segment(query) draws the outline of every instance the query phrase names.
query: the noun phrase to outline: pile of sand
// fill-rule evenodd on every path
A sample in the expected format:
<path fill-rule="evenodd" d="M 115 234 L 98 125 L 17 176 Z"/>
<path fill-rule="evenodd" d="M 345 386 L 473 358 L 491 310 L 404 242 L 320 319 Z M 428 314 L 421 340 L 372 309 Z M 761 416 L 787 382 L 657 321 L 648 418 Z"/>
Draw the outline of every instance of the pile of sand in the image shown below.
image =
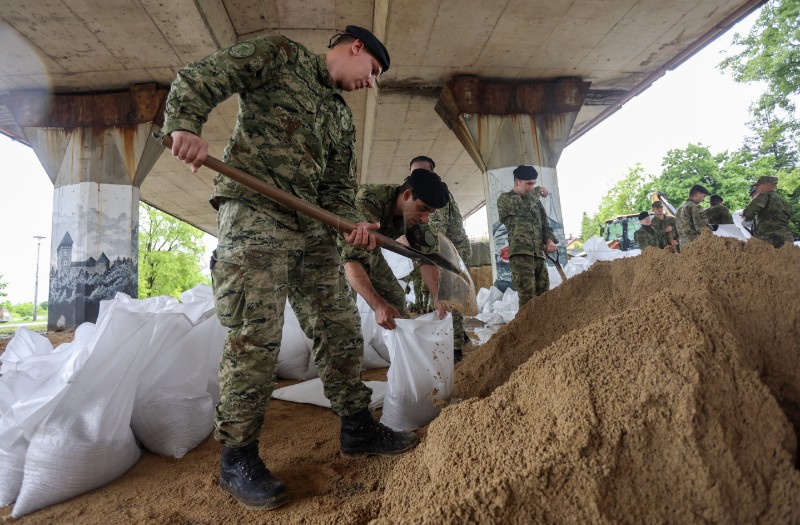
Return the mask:
<path fill-rule="evenodd" d="M 797 523 L 800 519 L 800 473 L 797 469 L 797 431 L 800 421 L 800 251 L 792 246 L 777 251 L 760 241 L 744 245 L 734 240 L 706 236 L 678 256 L 648 249 L 642 257 L 596 264 L 592 269 L 531 303 L 460 370 L 455 396 L 473 397 L 444 411 L 430 426 L 425 443 L 415 454 L 400 459 L 387 479 L 378 522 L 451 523 L 565 522 L 570 523 L 650 523 L 654 522 Z"/>
<path fill-rule="evenodd" d="M 527 305 L 515 320 L 458 366 L 455 396 L 466 400 L 445 409 L 425 432 L 420 447 L 402 458 L 342 459 L 338 454 L 338 420 L 328 410 L 274 401 L 268 412 L 262 452 L 272 470 L 289 485 L 290 503 L 269 513 L 246 510 L 216 489 L 219 447 L 211 438 L 179 461 L 148 454 L 124 477 L 89 494 L 39 512 L 19 522 L 100 523 L 366 523 L 373 519 L 380 523 L 630 523 L 653 522 L 800 523 L 800 474 L 797 463 L 797 433 L 800 421 L 800 249 L 790 246 L 778 250 L 758 241 L 743 243 L 708 235 L 677 256 L 649 249 L 640 257 L 599 264 Z"/>

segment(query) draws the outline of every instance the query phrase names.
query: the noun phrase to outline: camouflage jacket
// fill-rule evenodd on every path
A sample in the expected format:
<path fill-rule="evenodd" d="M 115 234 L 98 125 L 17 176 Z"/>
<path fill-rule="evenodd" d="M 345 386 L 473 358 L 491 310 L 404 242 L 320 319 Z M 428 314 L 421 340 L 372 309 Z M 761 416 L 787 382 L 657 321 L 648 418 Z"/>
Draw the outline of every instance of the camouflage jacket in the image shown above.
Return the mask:
<path fill-rule="evenodd" d="M 282 189 L 354 222 L 363 220 L 353 204 L 357 185 L 355 174 L 355 132 L 352 115 L 328 71 L 325 56 L 313 54 L 301 45 L 281 36 L 261 36 L 218 51 L 181 69 L 171 88 L 166 104 L 163 134 L 184 129 L 200 136 L 202 126 L 213 108 L 233 95 L 238 94 L 239 109 L 233 134 L 224 153 L 224 161 Z M 221 197 L 240 199 L 273 217 L 288 228 L 304 230 L 311 219 L 221 175 L 214 178 L 214 199 Z"/>
<path fill-rule="evenodd" d="M 529 194 L 523 197 L 512 190 L 500 195 L 497 200 L 497 204 L 500 221 L 506 226 L 508 233 L 509 255 L 530 255 L 541 258 L 545 258 L 544 245 L 547 239 L 557 242 L 543 206 L 536 195 Z"/>
<path fill-rule="evenodd" d="M 776 192 L 772 191 L 758 194 L 748 205 L 743 212 L 745 220 L 752 221 L 755 219 L 755 228 L 754 235 L 759 238 L 774 235 L 790 239 L 792 235 L 789 225 L 789 219 L 792 211 L 791 206 L 788 201 Z"/>
<path fill-rule="evenodd" d="M 732 216 L 728 208 L 723 205 L 714 205 L 704 210 L 704 214 L 709 224 L 734 224 Z"/>
<path fill-rule="evenodd" d="M 676 219 L 665 214 L 663 220 L 655 216 L 652 217 L 651 227 L 662 236 L 665 242 L 665 246 L 671 244 L 672 240 L 678 240 L 678 231 Z M 672 226 L 672 231 L 668 232 L 665 231 L 667 226 Z"/>
<path fill-rule="evenodd" d="M 634 233 L 634 238 L 642 251 L 648 246 L 652 246 L 659 249 L 665 246 L 665 240 L 663 236 L 651 226 L 640 225 L 642 226 Z"/>
<path fill-rule="evenodd" d="M 405 235 L 411 247 L 424 253 L 435 253 L 439 250 L 437 237 L 428 224 L 421 224 L 407 228 L 403 217 L 395 216 L 393 211 L 400 186 L 395 185 L 367 184 L 361 186 L 356 197 L 356 206 L 368 222 L 379 222 L 380 226 L 377 232 L 392 239 L 396 239 Z M 373 253 L 380 253 L 379 249 L 373 252 L 347 245 L 340 239 L 339 244 L 342 254 L 342 262 L 360 261 L 365 267 L 369 267 L 369 259 Z"/>
<path fill-rule="evenodd" d="M 462 259 L 466 266 L 470 264 L 472 250 L 470 241 L 465 231 L 463 222 L 460 211 L 454 196 L 451 194 L 447 205 L 431 214 L 428 223 L 431 229 L 436 233 L 441 233 L 451 241 Z"/>
<path fill-rule="evenodd" d="M 681 249 L 682 249 L 698 237 L 704 228 L 709 228 L 708 222 L 704 216 L 702 207 L 691 199 L 687 199 L 677 211 L 676 216 L 677 227 Z"/>

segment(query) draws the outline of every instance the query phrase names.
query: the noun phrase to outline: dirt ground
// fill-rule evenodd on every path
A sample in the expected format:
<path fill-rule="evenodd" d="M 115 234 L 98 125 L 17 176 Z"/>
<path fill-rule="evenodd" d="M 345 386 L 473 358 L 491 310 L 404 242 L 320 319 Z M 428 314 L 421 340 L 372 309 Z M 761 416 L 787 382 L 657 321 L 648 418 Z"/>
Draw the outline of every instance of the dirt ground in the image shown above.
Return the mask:
<path fill-rule="evenodd" d="M 274 511 L 251 511 L 237 504 L 216 487 L 220 447 L 210 438 L 179 461 L 147 453 L 127 474 L 100 489 L 8 523 L 152 524 L 282 523 L 599 523 L 800 523 L 800 473 L 797 454 L 800 407 L 800 249 L 790 246 L 778 250 L 758 241 L 747 243 L 705 235 L 678 256 L 650 249 L 639 257 L 598 264 L 522 308 L 517 318 L 481 347 L 473 348 L 456 370 L 455 402 L 421 433 L 421 446 L 401 458 L 344 459 L 338 453 L 338 421 L 329 409 L 272 401 L 260 449 L 271 470 L 289 486 L 290 503 Z M 385 370 L 365 373 L 365 379 L 383 378 Z M 10 515 L 10 507 L 0 510 L 0 519 Z"/>

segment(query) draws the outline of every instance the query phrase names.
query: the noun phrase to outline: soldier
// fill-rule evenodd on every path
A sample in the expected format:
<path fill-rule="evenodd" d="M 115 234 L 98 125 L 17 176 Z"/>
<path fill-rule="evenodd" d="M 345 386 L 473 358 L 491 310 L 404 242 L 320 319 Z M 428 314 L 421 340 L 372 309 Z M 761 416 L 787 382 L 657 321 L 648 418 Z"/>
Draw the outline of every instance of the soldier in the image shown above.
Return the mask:
<path fill-rule="evenodd" d="M 718 195 L 712 195 L 710 198 L 710 207 L 704 210 L 705 217 L 710 225 L 729 224 L 734 224 L 732 216 L 728 208 L 724 206 L 722 197 Z"/>
<path fill-rule="evenodd" d="M 689 197 L 677 211 L 676 216 L 676 220 L 680 246 L 681 250 L 685 249 L 690 243 L 698 237 L 703 229 L 710 229 L 708 222 L 705 217 L 700 203 L 705 199 L 709 192 L 706 188 L 701 185 L 693 185 L 689 192 Z"/>
<path fill-rule="evenodd" d="M 273 390 L 287 295 L 307 335 L 314 340 L 313 357 L 333 411 L 341 417 L 341 453 L 351 456 L 375 454 L 394 455 L 412 449 L 419 440 L 414 432 L 394 432 L 375 421 L 368 409 L 371 393 L 360 379 L 363 346 L 358 313 L 344 281 L 334 233 L 330 229 L 235 182 L 217 174 L 211 204 L 217 209 L 219 244 L 212 257 L 211 270 L 217 316 L 229 330 L 219 368 L 221 396 L 215 412 L 214 436 L 223 446 L 220 487 L 249 508 L 274 508 L 287 502 L 287 487 L 272 474 L 259 456 L 258 444 L 269 399 Z M 180 70 L 166 102 L 163 132 L 173 137 L 172 154 L 196 171 L 206 158 L 208 143 L 199 136 L 212 108 L 236 93 L 240 99 L 235 130 L 223 157 L 226 162 L 360 225 L 344 240 L 361 248 L 375 248 L 374 226 L 364 221 L 355 206 L 355 133 L 351 113 L 340 92 L 372 87 L 381 73 L 389 68 L 389 56 L 383 44 L 367 30 L 349 25 L 344 32 L 334 36 L 325 55 L 313 54 L 300 44 L 281 36 L 261 36 L 223 49 Z"/>
<path fill-rule="evenodd" d="M 642 250 L 649 246 L 661 249 L 666 246 L 666 242 L 662 235 L 651 226 L 651 217 L 647 211 L 642 211 L 638 216 L 641 227 L 634 233 L 634 237 L 640 248 Z"/>
<path fill-rule="evenodd" d="M 442 208 L 430 215 L 429 224 L 434 232 L 442 234 L 452 242 L 462 260 L 465 264 L 469 264 L 472 255 L 471 244 L 465 230 L 461 214 L 456 201 L 452 194 L 448 192 L 449 196 L 448 203 Z M 464 329 L 464 317 L 461 312 L 453 311 L 452 316 L 453 320 L 454 358 L 457 363 L 463 356 L 463 347 L 467 338 Z M 409 167 L 410 171 L 419 168 L 433 171 L 436 163 L 428 156 L 418 156 L 411 160 Z"/>
<path fill-rule="evenodd" d="M 660 199 L 651 203 L 651 209 L 655 216 L 651 218 L 651 225 L 663 238 L 666 245 L 671 246 L 672 252 L 677 252 L 679 244 L 677 232 L 677 224 L 675 218 L 666 215 L 663 202 Z"/>
<path fill-rule="evenodd" d="M 538 173 L 533 166 L 520 165 L 514 171 L 514 186 L 511 191 L 501 194 L 497 200 L 499 219 L 506 226 L 508 233 L 509 253 L 513 287 L 518 292 L 520 309 L 530 300 L 548 290 L 550 285 L 545 256 L 545 252 L 552 253 L 557 251 L 557 242 L 543 206 L 536 196 L 531 194 L 535 186 Z"/>
<path fill-rule="evenodd" d="M 793 242 L 793 237 L 789 225 L 789 220 L 791 213 L 791 207 L 788 201 L 776 192 L 778 178 L 773 176 L 762 176 L 756 181 L 755 196 L 744 210 L 743 214 L 744 220 L 755 222 L 754 236 L 779 248 L 786 242 Z"/>
<path fill-rule="evenodd" d="M 380 223 L 379 233 L 394 239 L 404 236 L 409 246 L 424 253 L 438 253 L 438 239 L 427 223 L 430 215 L 436 210 L 446 206 L 449 194 L 446 184 L 433 172 L 422 169 L 415 169 L 402 185 L 362 185 L 356 197 L 356 205 L 371 221 Z M 387 330 L 396 328 L 395 319 L 409 317 L 405 305 L 405 293 L 379 249 L 371 252 L 349 246 L 342 246 L 342 257 L 346 277 L 351 286 L 370 306 L 375 312 L 376 322 Z M 434 301 L 434 305 L 442 319 L 448 308 L 436 300 L 438 289 L 439 268 L 428 264 L 421 264 L 420 271 Z"/>

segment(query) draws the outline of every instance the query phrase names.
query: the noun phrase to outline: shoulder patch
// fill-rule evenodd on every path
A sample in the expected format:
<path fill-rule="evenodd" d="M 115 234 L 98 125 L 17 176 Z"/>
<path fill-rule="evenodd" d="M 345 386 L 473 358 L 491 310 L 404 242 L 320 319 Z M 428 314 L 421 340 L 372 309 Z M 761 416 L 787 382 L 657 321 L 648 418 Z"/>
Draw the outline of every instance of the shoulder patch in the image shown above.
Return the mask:
<path fill-rule="evenodd" d="M 244 42 L 233 45 L 229 50 L 229 53 L 232 57 L 240 59 L 247 58 L 253 55 L 256 49 L 254 44 L 248 42 Z"/>
<path fill-rule="evenodd" d="M 436 244 L 436 239 L 437 241 L 435 234 L 430 230 L 426 230 L 424 234 L 424 240 L 425 244 L 429 247 L 434 247 Z"/>

